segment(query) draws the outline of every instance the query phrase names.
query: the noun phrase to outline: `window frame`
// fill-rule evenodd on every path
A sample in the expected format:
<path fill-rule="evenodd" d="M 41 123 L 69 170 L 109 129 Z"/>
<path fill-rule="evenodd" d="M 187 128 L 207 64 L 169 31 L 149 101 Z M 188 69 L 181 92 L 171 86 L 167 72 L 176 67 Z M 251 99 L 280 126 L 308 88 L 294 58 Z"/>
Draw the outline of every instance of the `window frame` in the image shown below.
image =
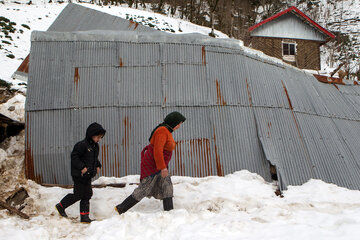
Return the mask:
<path fill-rule="evenodd" d="M 287 61 L 294 62 L 296 61 L 296 56 L 297 52 L 296 50 L 297 46 L 296 42 L 284 41 L 282 41 L 282 55 L 283 59 Z M 285 46 L 287 46 L 287 49 L 285 49 Z M 286 51 L 287 53 L 284 52 Z"/>
<path fill-rule="evenodd" d="M 285 56 L 296 56 L 296 43 L 292 42 L 282 42 L 282 55 Z M 288 50 L 288 54 L 286 54 L 284 53 L 285 49 L 284 46 L 287 45 L 288 47 L 287 52 Z M 293 46 L 293 49 L 291 49 L 291 46 Z M 293 54 L 290 53 L 293 51 Z"/>

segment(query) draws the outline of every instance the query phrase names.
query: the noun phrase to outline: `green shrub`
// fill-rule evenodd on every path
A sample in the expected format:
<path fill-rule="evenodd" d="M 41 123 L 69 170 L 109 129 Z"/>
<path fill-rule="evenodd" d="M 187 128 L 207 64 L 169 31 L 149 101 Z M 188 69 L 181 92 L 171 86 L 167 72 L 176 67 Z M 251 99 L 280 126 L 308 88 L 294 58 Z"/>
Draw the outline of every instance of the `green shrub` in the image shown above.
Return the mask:
<path fill-rule="evenodd" d="M 10 20 L 2 16 L 0 16 L 0 21 L 5 22 L 10 22 Z"/>
<path fill-rule="evenodd" d="M 21 25 L 21 26 L 30 30 L 30 27 L 28 25 L 24 24 Z"/>
<path fill-rule="evenodd" d="M 0 79 L 0 86 L 5 87 L 8 89 L 10 89 L 11 86 L 12 85 L 4 80 Z"/>

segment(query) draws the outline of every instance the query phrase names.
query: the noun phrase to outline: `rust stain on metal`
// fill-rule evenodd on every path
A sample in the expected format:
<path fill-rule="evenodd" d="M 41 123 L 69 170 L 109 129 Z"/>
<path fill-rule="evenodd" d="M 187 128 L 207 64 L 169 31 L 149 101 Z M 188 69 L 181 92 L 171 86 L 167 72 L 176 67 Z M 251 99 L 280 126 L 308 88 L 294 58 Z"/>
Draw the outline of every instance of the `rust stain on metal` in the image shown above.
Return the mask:
<path fill-rule="evenodd" d="M 118 148 L 118 144 L 115 144 L 114 147 L 114 160 L 116 173 L 116 177 L 120 177 L 120 168 L 117 155 Z"/>
<path fill-rule="evenodd" d="M 76 91 L 76 95 L 78 91 L 78 84 L 79 80 L 80 80 L 78 67 L 75 68 L 74 77 L 74 82 Z"/>
<path fill-rule="evenodd" d="M 140 24 L 131 20 L 129 22 L 129 28 L 134 28 L 134 31 L 139 25 Z"/>
<path fill-rule="evenodd" d="M 222 93 L 221 95 L 220 85 L 218 81 L 218 79 L 216 79 L 216 83 L 217 99 L 217 104 L 224 106 L 228 104 L 226 102 L 223 98 Z"/>
<path fill-rule="evenodd" d="M 103 156 L 102 145 L 100 145 L 100 147 L 101 151 L 100 150 L 99 155 L 101 153 L 100 160 L 99 160 L 102 166 L 100 171 L 102 176 L 103 174 L 104 176 L 103 172 L 104 174 L 104 169 Z"/>
<path fill-rule="evenodd" d="M 53 176 L 54 184 L 58 184 L 57 183 L 56 175 Z"/>
<path fill-rule="evenodd" d="M 108 144 L 106 144 L 105 147 L 106 164 L 107 168 L 111 168 L 112 167 L 109 161 L 109 153 Z M 109 169 L 106 171 L 110 173 L 112 171 Z"/>
<path fill-rule="evenodd" d="M 175 171 L 177 175 L 184 176 L 184 174 L 185 174 L 183 165 L 182 160 L 182 141 L 178 141 L 177 143 L 176 141 L 175 154 L 175 163 L 176 169 L 174 169 L 174 173 Z"/>
<path fill-rule="evenodd" d="M 205 65 L 206 65 L 206 51 L 205 46 L 202 46 L 202 64 Z"/>
<path fill-rule="evenodd" d="M 125 167 L 124 165 L 125 171 L 125 175 L 127 175 L 128 167 L 128 154 L 129 142 L 130 134 L 131 124 L 128 117 L 127 116 L 123 118 L 124 130 L 124 136 L 122 140 L 122 144 L 124 153 L 124 161 Z"/>
<path fill-rule="evenodd" d="M 310 163 L 310 157 L 307 151 L 307 149 L 304 142 L 302 137 L 300 128 L 294 113 L 293 109 L 288 93 L 285 85 L 283 81 L 281 79 L 285 93 L 287 96 L 289 102 L 290 108 L 295 125 L 300 139 L 300 141 L 303 147 L 305 155 L 307 156 L 307 159 Z"/>
<path fill-rule="evenodd" d="M 44 182 L 43 181 L 42 176 L 40 174 L 36 174 L 35 176 L 35 180 L 34 178 L 35 182 L 40 183 Z"/>
<path fill-rule="evenodd" d="M 124 66 L 123 60 L 120 56 L 119 62 L 119 66 L 122 67 Z"/>
<path fill-rule="evenodd" d="M 201 142 L 199 142 L 199 139 L 194 139 L 193 142 L 195 150 L 195 156 L 198 160 L 199 176 L 201 177 L 205 176 L 202 174 L 204 174 L 203 172 L 204 168 L 203 157 L 201 153 L 202 149 Z"/>
<path fill-rule="evenodd" d="M 272 122 L 268 122 L 267 127 L 268 127 L 267 136 L 270 137 L 271 123 Z"/>
<path fill-rule="evenodd" d="M 250 90 L 248 82 L 248 80 L 249 79 L 245 78 L 247 89 L 248 98 L 250 107 L 252 107 L 253 103 L 252 105 L 252 99 Z"/>
<path fill-rule="evenodd" d="M 205 139 L 205 148 L 204 148 L 206 160 L 205 163 L 207 171 L 207 174 L 209 177 L 212 173 L 212 169 L 210 149 L 210 143 L 209 139 Z"/>
<path fill-rule="evenodd" d="M 101 147 L 102 151 L 102 158 L 101 156 L 102 160 L 102 166 L 101 171 L 102 169 L 102 174 L 104 177 L 106 172 L 107 166 L 107 161 L 106 157 L 107 159 L 106 152 L 106 146 L 104 143 Z"/>
<path fill-rule="evenodd" d="M 30 120 L 29 113 L 27 113 L 26 120 L 26 137 L 25 156 L 25 174 L 27 178 L 35 181 L 34 164 L 31 147 L 30 132 L 29 124 Z"/>
<path fill-rule="evenodd" d="M 283 81 L 281 80 L 283 87 L 284 90 L 287 98 L 288 100 L 289 106 L 292 111 L 293 109 L 293 108 L 289 95 L 286 87 Z"/>
<path fill-rule="evenodd" d="M 356 81 L 354 81 L 354 85 L 358 85 L 360 84 Z"/>
<path fill-rule="evenodd" d="M 164 100 L 164 104 L 166 104 L 167 99 L 165 95 Z"/>
<path fill-rule="evenodd" d="M 345 83 L 344 83 L 342 78 L 339 78 L 326 76 L 314 74 L 312 75 L 319 81 L 325 83 L 334 84 L 338 84 L 345 85 Z"/>
<path fill-rule="evenodd" d="M 224 176 L 221 163 L 220 162 L 220 158 L 217 150 L 216 137 L 215 130 L 215 126 L 213 129 L 214 133 L 213 140 L 214 138 L 214 143 L 215 157 L 216 161 L 217 175 L 220 176 Z"/>
<path fill-rule="evenodd" d="M 188 156 L 190 169 L 194 177 L 203 177 L 212 175 L 212 170 L 210 148 L 210 143 L 209 139 L 203 138 L 199 139 L 192 139 L 184 141 L 177 141 L 176 146 L 174 152 L 174 158 L 175 164 L 174 162 L 175 169 L 171 170 L 173 175 L 179 175 L 184 176 L 186 175 L 184 166 L 182 162 L 181 156 L 186 155 Z"/>

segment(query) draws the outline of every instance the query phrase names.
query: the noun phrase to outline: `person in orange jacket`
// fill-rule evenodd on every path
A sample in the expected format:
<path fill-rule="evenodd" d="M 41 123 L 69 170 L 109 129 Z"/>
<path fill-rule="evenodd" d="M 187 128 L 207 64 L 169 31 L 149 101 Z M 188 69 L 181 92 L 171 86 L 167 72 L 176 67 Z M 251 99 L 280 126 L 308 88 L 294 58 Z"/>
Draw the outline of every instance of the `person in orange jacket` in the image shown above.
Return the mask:
<path fill-rule="evenodd" d="M 145 197 L 153 197 L 157 199 L 163 200 L 163 207 L 165 211 L 173 210 L 173 187 L 168 169 L 168 165 L 171 159 L 172 152 L 175 148 L 175 142 L 172 136 L 172 132 L 180 128 L 181 125 L 186 119 L 180 112 L 172 112 L 165 117 L 164 122 L 158 125 L 152 132 L 149 139 L 150 143 L 141 151 L 141 168 L 140 183 L 130 196 L 126 198 L 123 202 L 115 207 L 115 210 L 120 214 L 124 213 L 140 201 Z"/>

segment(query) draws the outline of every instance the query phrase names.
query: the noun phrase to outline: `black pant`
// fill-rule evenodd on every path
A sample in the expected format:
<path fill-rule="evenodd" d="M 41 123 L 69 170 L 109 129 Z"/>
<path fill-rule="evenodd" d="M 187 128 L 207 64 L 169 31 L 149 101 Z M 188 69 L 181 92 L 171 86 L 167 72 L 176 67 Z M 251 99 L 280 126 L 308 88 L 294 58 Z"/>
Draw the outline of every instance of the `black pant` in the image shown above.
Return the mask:
<path fill-rule="evenodd" d="M 93 194 L 91 185 L 91 181 L 78 181 L 74 180 L 74 186 L 73 193 L 69 194 L 68 194 L 59 202 L 62 204 L 63 208 L 66 208 L 78 201 L 80 200 L 80 212 L 83 213 L 88 213 L 89 211 L 89 201 L 91 198 Z"/>

